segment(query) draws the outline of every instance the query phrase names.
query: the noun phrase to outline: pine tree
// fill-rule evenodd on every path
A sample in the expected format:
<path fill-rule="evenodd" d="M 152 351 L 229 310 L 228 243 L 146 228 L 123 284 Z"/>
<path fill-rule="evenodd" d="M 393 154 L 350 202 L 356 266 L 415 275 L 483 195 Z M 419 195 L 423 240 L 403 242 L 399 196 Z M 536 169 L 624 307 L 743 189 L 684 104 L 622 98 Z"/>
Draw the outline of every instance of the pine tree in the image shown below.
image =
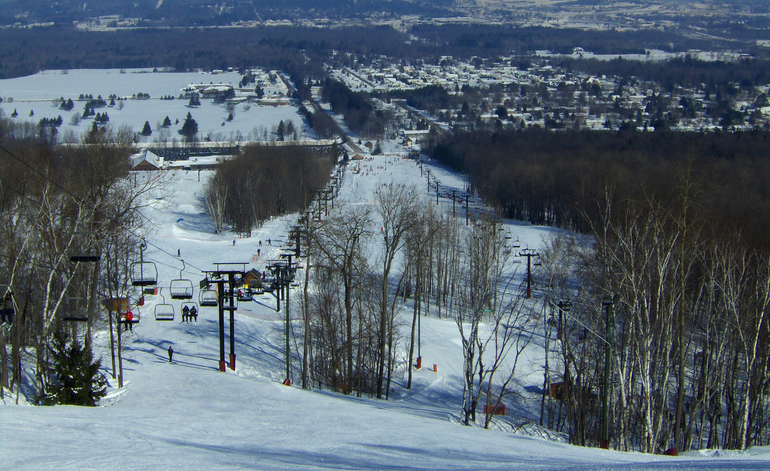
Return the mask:
<path fill-rule="evenodd" d="M 82 347 L 75 339 L 68 347 L 64 331 L 58 331 L 54 336 L 50 350 L 52 362 L 49 366 L 49 381 L 46 386 L 47 395 L 39 401 L 48 405 L 63 404 L 87 406 L 95 406 L 98 400 L 106 394 L 106 380 L 100 372 L 101 360 L 93 361 L 93 356 L 91 350 Z"/>
<path fill-rule="evenodd" d="M 184 136 L 189 140 L 193 140 L 195 136 L 198 132 L 198 125 L 196 121 L 192 117 L 189 111 L 182 126 L 180 133 Z"/>
<path fill-rule="evenodd" d="M 168 127 L 172 124 L 170 119 L 167 115 L 162 123 L 163 128 L 164 127 Z"/>
<path fill-rule="evenodd" d="M 149 136 L 152 134 L 152 130 L 150 125 L 148 121 L 147 120 L 144 124 L 141 134 L 145 136 Z"/>

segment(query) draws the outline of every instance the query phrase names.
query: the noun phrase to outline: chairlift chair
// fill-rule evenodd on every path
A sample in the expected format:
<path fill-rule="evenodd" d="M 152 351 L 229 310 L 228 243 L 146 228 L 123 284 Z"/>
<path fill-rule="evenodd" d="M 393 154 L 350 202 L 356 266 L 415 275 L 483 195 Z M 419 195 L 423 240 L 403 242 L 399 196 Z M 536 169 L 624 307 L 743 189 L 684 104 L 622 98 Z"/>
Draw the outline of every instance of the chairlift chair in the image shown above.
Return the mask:
<path fill-rule="evenodd" d="M 94 240 L 89 243 L 87 243 L 83 246 L 70 251 L 70 261 L 78 263 L 86 263 L 99 261 L 101 257 L 98 248 Z"/>
<path fill-rule="evenodd" d="M 131 277 L 132 285 L 135 286 L 142 287 L 153 286 L 157 284 L 157 268 L 154 262 L 136 262 L 131 265 Z"/>
<path fill-rule="evenodd" d="M 156 305 L 154 312 L 156 321 L 173 321 L 175 317 L 175 310 L 173 305 L 165 303 L 165 298 L 161 293 L 162 303 Z"/>
<path fill-rule="evenodd" d="M 218 294 L 216 290 L 212 289 L 204 289 L 199 292 L 199 303 L 201 307 L 216 307 L 218 304 Z"/>
<path fill-rule="evenodd" d="M 133 324 L 139 323 L 141 318 L 141 314 L 137 305 L 132 308 L 130 308 L 125 312 L 119 313 L 118 318 L 119 323 L 126 323 L 129 313 L 131 314 L 131 318 L 130 322 Z"/>
<path fill-rule="evenodd" d="M 253 301 L 252 292 L 250 288 L 240 288 L 237 293 L 237 297 L 238 301 L 248 302 Z"/>
<path fill-rule="evenodd" d="M 184 260 L 182 260 L 183 267 L 180 271 L 180 278 L 178 279 L 171 280 L 169 287 L 170 295 L 172 299 L 192 299 L 193 293 L 193 284 L 191 280 L 182 278 L 182 274 L 185 268 Z"/>
<path fill-rule="evenodd" d="M 92 253 L 88 253 L 82 252 L 84 253 L 74 253 L 70 255 L 70 260 L 74 262 L 79 262 L 83 263 L 94 262 L 100 260 L 100 256 L 97 252 Z"/>
<path fill-rule="evenodd" d="M 62 317 L 62 320 L 68 322 L 88 322 L 88 317 L 87 313 L 83 313 L 78 307 L 81 301 L 87 301 L 83 298 L 72 297 L 66 296 L 67 301 L 74 303 L 74 307 L 72 304 L 68 303 L 65 304 L 65 309 L 72 313 Z"/>

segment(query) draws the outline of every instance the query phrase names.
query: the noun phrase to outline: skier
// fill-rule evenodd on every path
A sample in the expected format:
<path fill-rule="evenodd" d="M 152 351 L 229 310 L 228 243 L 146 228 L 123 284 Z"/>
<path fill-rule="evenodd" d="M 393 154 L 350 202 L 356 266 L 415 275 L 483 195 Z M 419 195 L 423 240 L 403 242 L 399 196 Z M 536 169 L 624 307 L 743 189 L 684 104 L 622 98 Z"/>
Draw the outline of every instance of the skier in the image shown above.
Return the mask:
<path fill-rule="evenodd" d="M 189 321 L 190 311 L 189 307 L 185 305 L 182 310 L 182 322 L 187 322 Z"/>
<path fill-rule="evenodd" d="M 181 256 L 181 249 L 178 249 L 178 255 L 177 255 L 179 259 Z"/>
<path fill-rule="evenodd" d="M 190 309 L 189 314 L 189 318 L 193 319 L 197 324 L 197 310 L 195 306 L 194 306 Z"/>
<path fill-rule="evenodd" d="M 174 351 L 172 347 L 170 345 L 168 349 L 169 362 L 172 362 L 172 359 Z"/>

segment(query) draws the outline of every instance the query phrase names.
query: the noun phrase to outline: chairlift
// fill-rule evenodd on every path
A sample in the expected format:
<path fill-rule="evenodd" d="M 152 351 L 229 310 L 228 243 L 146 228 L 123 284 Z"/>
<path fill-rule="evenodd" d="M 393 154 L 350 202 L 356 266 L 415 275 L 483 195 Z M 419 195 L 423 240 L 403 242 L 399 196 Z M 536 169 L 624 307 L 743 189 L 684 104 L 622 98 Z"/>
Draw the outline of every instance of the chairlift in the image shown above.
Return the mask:
<path fill-rule="evenodd" d="M 252 290 L 249 288 L 240 288 L 242 289 L 238 289 L 237 296 L 238 301 L 248 302 L 253 301 L 253 297 Z"/>
<path fill-rule="evenodd" d="M 157 268 L 154 262 L 137 262 L 132 264 L 130 268 L 132 286 L 142 287 L 153 286 L 157 284 Z"/>
<path fill-rule="evenodd" d="M 92 246 L 96 245 L 95 241 L 90 241 L 92 242 L 88 243 L 83 247 L 74 250 L 70 252 L 70 261 L 78 263 L 86 263 L 99 261 L 101 257 L 98 248 Z"/>
<path fill-rule="evenodd" d="M 199 293 L 199 303 L 201 307 L 216 307 L 218 304 L 218 294 L 216 290 L 212 289 L 202 289 Z"/>
<path fill-rule="evenodd" d="M 100 260 L 100 255 L 97 253 L 79 253 L 75 254 L 70 254 L 70 260 L 74 262 L 82 262 L 80 263 L 95 262 Z"/>
<path fill-rule="evenodd" d="M 67 296 L 66 299 L 72 303 L 66 303 L 65 307 L 68 311 L 73 313 L 62 317 L 62 320 L 68 322 L 88 322 L 88 317 L 87 313 L 82 313 L 78 307 L 81 301 L 86 301 L 86 298 L 82 298 L 74 297 Z"/>
<path fill-rule="evenodd" d="M 182 274 L 185 269 L 185 264 L 183 259 L 182 261 L 183 267 L 180 271 L 180 278 L 178 279 L 171 280 L 169 287 L 170 295 L 172 299 L 192 299 L 193 293 L 193 284 L 191 280 L 182 278 Z"/>
<path fill-rule="evenodd" d="M 173 321 L 175 317 L 175 310 L 173 305 L 165 303 L 165 298 L 161 293 L 161 297 L 163 301 L 162 303 L 156 305 L 154 312 L 156 321 Z"/>

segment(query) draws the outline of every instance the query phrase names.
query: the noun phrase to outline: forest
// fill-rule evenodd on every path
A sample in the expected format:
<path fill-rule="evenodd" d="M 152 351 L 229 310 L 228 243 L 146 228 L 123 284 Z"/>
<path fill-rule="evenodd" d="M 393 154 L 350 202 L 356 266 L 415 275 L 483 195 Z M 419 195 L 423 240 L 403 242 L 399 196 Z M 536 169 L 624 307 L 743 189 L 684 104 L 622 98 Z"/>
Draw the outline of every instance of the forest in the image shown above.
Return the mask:
<path fill-rule="evenodd" d="M 769 443 L 770 383 L 770 248 L 767 237 L 770 209 L 766 188 L 768 135 L 764 132 L 724 133 L 549 132 L 537 129 L 525 131 L 457 133 L 434 146 L 433 156 L 451 167 L 469 173 L 471 186 L 503 216 L 572 229 L 576 235 L 558 237 L 546 243 L 538 283 L 544 294 L 543 309 L 552 313 L 544 328 L 558 330 L 557 378 L 545 378 L 544 387 L 555 380 L 565 385 L 556 399 L 543 397 L 541 423 L 568 431 L 573 444 L 597 443 L 599 438 L 589 433 L 601 423 L 602 408 L 595 394 L 607 380 L 614 385 L 611 399 L 613 447 L 651 452 L 708 447 L 740 448 Z M 601 358 L 605 346 L 586 332 L 612 332 L 611 376 L 607 379 Z M 610 322 L 596 300 L 614 305 L 614 317 Z M 579 233 L 590 237 L 591 245 L 584 244 Z"/>
<path fill-rule="evenodd" d="M 304 210 L 318 191 L 327 184 L 337 155 L 315 153 L 299 146 L 276 147 L 253 145 L 244 148 L 235 158 L 221 163 L 207 186 L 205 198 L 207 208 L 214 221 L 216 231 L 221 232 L 227 227 L 240 234 L 250 235 L 252 229 L 260 226 L 263 222 L 271 217 Z"/>
<path fill-rule="evenodd" d="M 38 404 L 68 404 L 91 405 L 104 393 L 104 379 L 99 372 L 99 361 L 93 361 L 91 324 L 100 316 L 95 293 L 101 298 L 115 298 L 126 291 L 129 264 L 134 258 L 141 236 L 134 225 L 139 218 L 140 197 L 155 186 L 149 182 L 135 184 L 127 179 L 132 142 L 130 134 L 94 131 L 80 147 L 53 148 L 38 126 L 22 126 L 10 120 L 0 119 L 0 173 L 3 177 L 0 189 L 0 270 L 2 274 L 2 306 L 6 323 L 0 331 L 0 391 L 18 391 L 22 386 L 22 355 L 28 347 L 34 350 L 34 377 L 25 379 L 34 389 L 34 396 Z M 76 323 L 87 322 L 86 332 L 80 343 L 75 339 Z M 111 328 L 117 320 L 110 312 L 108 322 Z"/>

